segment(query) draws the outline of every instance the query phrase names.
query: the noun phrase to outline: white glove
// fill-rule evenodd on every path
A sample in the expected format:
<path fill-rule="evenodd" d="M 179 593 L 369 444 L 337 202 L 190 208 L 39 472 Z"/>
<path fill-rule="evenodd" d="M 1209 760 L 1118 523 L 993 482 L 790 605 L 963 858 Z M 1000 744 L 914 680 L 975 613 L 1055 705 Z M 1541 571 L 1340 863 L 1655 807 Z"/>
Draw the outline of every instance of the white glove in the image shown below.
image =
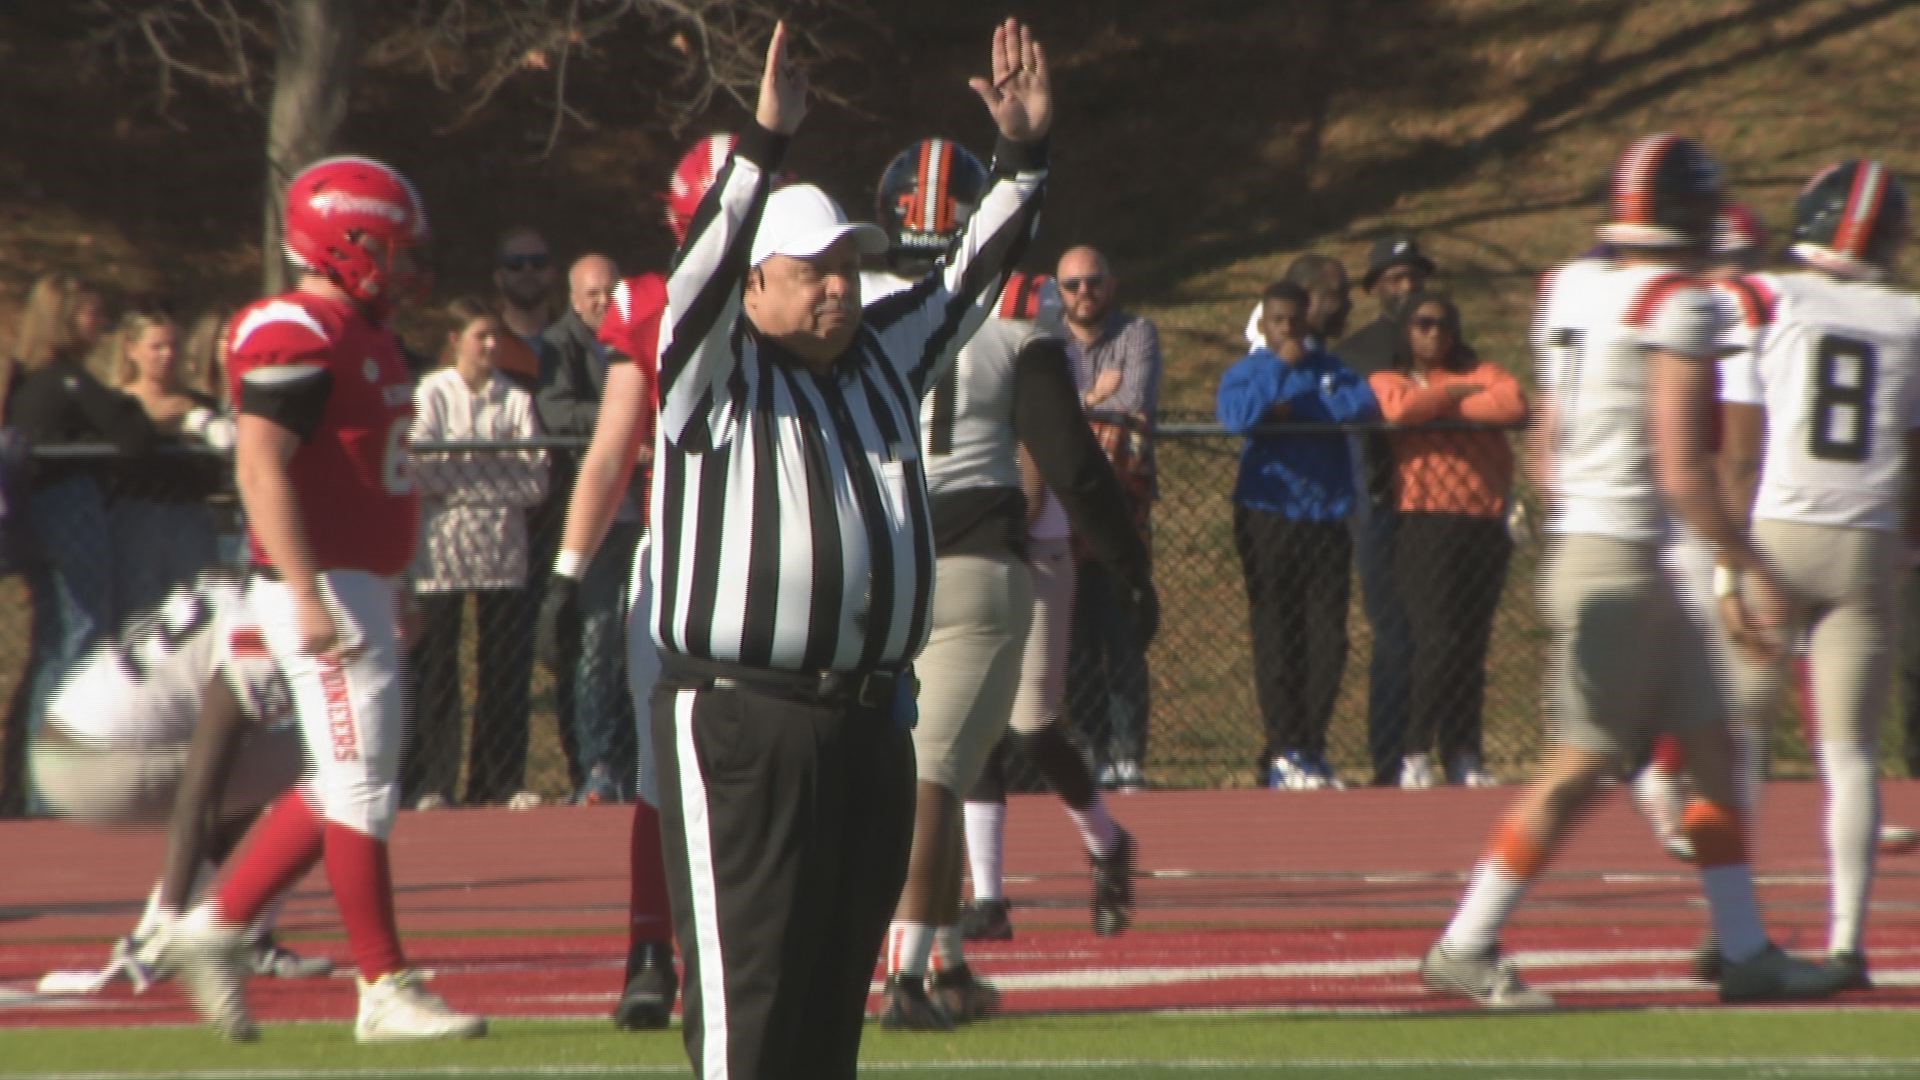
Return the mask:
<path fill-rule="evenodd" d="M 197 437 L 208 446 L 217 450 L 230 450 L 235 442 L 235 425 L 231 419 L 217 414 L 212 410 L 205 407 L 196 407 L 183 418 L 181 430 L 185 434 Z"/>

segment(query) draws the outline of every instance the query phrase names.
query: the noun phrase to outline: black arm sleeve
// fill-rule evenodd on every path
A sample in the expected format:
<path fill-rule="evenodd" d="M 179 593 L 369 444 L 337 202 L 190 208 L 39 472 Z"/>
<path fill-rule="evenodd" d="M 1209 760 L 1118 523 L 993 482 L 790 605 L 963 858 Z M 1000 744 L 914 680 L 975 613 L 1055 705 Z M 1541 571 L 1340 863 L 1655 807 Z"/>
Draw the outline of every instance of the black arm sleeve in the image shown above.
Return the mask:
<path fill-rule="evenodd" d="M 1044 480 L 1060 500 L 1076 533 L 1096 557 L 1131 585 L 1147 584 L 1150 576 L 1148 553 L 1130 518 L 1126 496 L 1084 418 L 1063 342 L 1057 338 L 1038 336 L 1026 342 L 1015 359 L 1014 425 L 1017 438 L 1027 448 Z"/>
<path fill-rule="evenodd" d="M 241 380 L 241 412 L 271 421 L 295 434 L 303 444 L 310 440 L 324 416 L 332 385 L 332 374 L 324 368 L 312 368 L 293 373 L 291 377 L 276 377 L 282 373 L 273 369 L 258 369 Z"/>

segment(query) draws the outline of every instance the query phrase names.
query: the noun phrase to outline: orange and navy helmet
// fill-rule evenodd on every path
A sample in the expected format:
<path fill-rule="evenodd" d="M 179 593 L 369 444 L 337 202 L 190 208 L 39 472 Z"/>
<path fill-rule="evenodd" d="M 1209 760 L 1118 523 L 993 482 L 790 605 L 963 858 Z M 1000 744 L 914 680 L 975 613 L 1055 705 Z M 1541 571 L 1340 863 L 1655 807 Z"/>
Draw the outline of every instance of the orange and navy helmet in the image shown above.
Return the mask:
<path fill-rule="evenodd" d="M 877 195 L 875 217 L 890 238 L 889 260 L 896 266 L 918 263 L 930 264 L 945 255 L 961 234 L 988 186 L 988 173 L 977 157 L 952 140 L 933 138 L 920 141 L 897 155 L 884 171 Z"/>
<path fill-rule="evenodd" d="M 670 179 L 668 189 L 664 194 L 666 220 L 678 244 L 684 244 L 694 215 L 704 197 L 730 156 L 737 141 L 736 136 L 724 132 L 707 136 L 698 142 L 681 158 Z"/>
<path fill-rule="evenodd" d="M 1817 174 L 1794 201 L 1791 254 L 1804 263 L 1840 276 L 1871 279 L 1883 277 L 1911 232 L 1910 204 L 1903 183 L 1879 161 L 1856 159 L 1833 165 Z"/>
<path fill-rule="evenodd" d="M 1712 241 L 1715 225 L 1725 200 L 1720 170 L 1699 144 L 1690 138 L 1671 134 L 1646 136 L 1630 145 L 1615 168 L 1610 185 L 1607 222 L 1596 231 L 1600 240 L 1616 247 L 1661 249 L 1706 248 Z"/>

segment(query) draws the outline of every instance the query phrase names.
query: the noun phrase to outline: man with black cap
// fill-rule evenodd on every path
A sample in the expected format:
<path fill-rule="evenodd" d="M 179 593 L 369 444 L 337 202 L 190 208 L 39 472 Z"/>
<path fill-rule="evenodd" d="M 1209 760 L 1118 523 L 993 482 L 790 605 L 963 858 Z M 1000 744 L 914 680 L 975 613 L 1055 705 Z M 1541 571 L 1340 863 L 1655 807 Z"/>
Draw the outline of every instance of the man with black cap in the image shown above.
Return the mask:
<path fill-rule="evenodd" d="M 1037 224 L 1052 108 L 1046 57 L 1025 26 L 1008 19 L 994 33 L 990 76 L 970 81 L 1000 131 L 989 186 L 946 262 L 913 285 L 863 308 L 858 260 L 887 250 L 887 235 L 875 225 L 851 222 L 822 190 L 804 183 L 771 190 L 787 144 L 806 110 L 807 78 L 788 58 L 785 26 L 775 27 L 755 117 L 695 213 L 668 287 L 660 345 L 649 570 L 656 598 L 652 629 L 662 665 L 651 703 L 671 908 L 685 966 L 685 1045 L 700 1076 L 853 1078 L 869 983 L 907 867 L 913 819 L 915 689 L 911 663 L 928 641 L 935 573 L 934 532 L 921 449 L 919 403 L 986 319 Z"/>
<path fill-rule="evenodd" d="M 1385 434 L 1377 433 L 1358 438 L 1356 461 L 1364 497 L 1357 499 L 1350 522 L 1365 611 L 1373 634 L 1369 678 L 1369 750 L 1376 784 L 1403 784 L 1414 778 L 1403 776 L 1404 735 L 1408 720 L 1413 650 L 1411 630 L 1392 569 L 1397 522 L 1393 485 L 1395 470 L 1391 445 Z M 1345 363 L 1364 378 L 1396 366 L 1396 347 L 1403 332 L 1402 309 L 1408 297 L 1419 291 L 1436 269 L 1410 234 L 1396 230 L 1379 238 L 1372 246 L 1361 285 L 1376 299 L 1378 317 L 1340 342 L 1336 352 Z M 1455 781 L 1476 784 L 1486 778 L 1477 763 L 1465 763 L 1475 775 L 1454 776 Z"/>

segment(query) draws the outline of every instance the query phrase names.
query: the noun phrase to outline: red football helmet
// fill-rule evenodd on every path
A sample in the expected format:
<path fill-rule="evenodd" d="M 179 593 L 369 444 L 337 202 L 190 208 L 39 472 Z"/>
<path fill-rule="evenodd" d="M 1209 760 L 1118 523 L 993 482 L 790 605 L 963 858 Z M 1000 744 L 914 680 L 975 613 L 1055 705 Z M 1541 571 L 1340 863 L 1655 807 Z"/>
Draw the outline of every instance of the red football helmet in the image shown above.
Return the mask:
<path fill-rule="evenodd" d="M 733 151 L 738 138 L 730 133 L 719 133 L 702 138 L 681 159 L 670 178 L 668 191 L 664 193 L 666 220 L 678 244 L 684 244 L 695 212 Z"/>
<path fill-rule="evenodd" d="M 296 176 L 287 188 L 284 243 L 289 259 L 303 269 L 329 278 L 358 302 L 384 314 L 399 299 L 415 299 L 427 290 L 428 278 L 420 264 L 431 235 L 423 204 L 413 185 L 392 167 L 365 157 L 342 156 L 315 162 Z"/>

